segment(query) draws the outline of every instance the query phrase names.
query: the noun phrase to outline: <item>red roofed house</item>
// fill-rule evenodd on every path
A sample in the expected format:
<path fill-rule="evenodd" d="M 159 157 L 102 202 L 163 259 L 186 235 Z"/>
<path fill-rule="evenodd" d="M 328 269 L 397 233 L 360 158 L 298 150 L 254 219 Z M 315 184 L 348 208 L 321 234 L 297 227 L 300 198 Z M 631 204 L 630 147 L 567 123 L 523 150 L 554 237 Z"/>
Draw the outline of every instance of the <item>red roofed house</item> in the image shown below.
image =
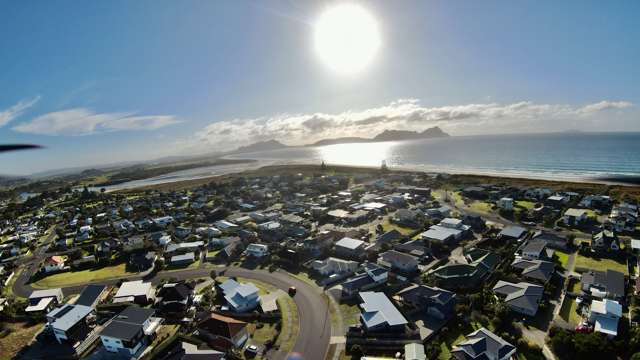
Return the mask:
<path fill-rule="evenodd" d="M 48 273 L 51 272 L 60 271 L 64 269 L 65 265 L 65 257 L 61 256 L 52 256 L 48 258 L 47 258 L 44 263 L 44 271 Z"/>
<path fill-rule="evenodd" d="M 217 350 L 226 351 L 236 348 L 241 348 L 249 338 L 247 330 L 247 323 L 239 320 L 214 313 L 212 313 L 206 318 L 198 323 L 198 328 L 201 334 L 208 339 L 208 345 Z"/>

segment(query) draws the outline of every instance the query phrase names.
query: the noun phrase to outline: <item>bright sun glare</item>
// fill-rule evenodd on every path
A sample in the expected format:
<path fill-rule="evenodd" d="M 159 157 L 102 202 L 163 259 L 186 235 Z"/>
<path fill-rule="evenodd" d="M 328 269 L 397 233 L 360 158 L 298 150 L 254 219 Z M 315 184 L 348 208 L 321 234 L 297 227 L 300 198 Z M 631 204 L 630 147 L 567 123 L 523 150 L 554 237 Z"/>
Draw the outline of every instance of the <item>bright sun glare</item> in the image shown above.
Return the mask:
<path fill-rule="evenodd" d="M 355 4 L 340 4 L 326 10 L 319 18 L 315 25 L 315 32 L 314 36 L 315 50 L 322 62 L 335 71 L 344 74 L 353 74 L 362 70 L 370 63 L 380 46 L 380 36 L 376 20 L 365 8 Z"/>

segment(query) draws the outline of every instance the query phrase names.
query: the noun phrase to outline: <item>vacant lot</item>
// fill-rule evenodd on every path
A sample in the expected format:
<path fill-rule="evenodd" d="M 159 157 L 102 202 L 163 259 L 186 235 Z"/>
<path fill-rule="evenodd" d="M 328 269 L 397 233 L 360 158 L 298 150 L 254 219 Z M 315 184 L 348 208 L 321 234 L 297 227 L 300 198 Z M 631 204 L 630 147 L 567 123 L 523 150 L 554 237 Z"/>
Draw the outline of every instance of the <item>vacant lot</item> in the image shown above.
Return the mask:
<path fill-rule="evenodd" d="M 628 268 L 626 263 L 617 261 L 612 259 L 600 258 L 594 258 L 586 257 L 581 255 L 577 255 L 575 263 L 575 268 L 580 268 L 592 270 L 605 271 L 609 269 L 615 270 L 623 273 L 628 275 Z"/>
<path fill-rule="evenodd" d="M 581 316 L 577 312 L 577 305 L 575 299 L 567 296 L 564 300 L 559 314 L 562 319 L 572 325 L 578 325 L 582 320 Z"/>
<path fill-rule="evenodd" d="M 6 326 L 11 332 L 4 337 L 0 337 L 0 360 L 12 359 L 21 349 L 29 344 L 34 337 L 42 328 L 43 324 L 30 325 L 25 323 L 6 323 Z"/>
<path fill-rule="evenodd" d="M 125 263 L 120 264 L 96 269 L 91 269 L 54 274 L 39 280 L 31 285 L 35 288 L 42 288 L 61 287 L 87 283 L 93 281 L 116 278 L 138 274 L 131 272 L 127 272 Z"/>

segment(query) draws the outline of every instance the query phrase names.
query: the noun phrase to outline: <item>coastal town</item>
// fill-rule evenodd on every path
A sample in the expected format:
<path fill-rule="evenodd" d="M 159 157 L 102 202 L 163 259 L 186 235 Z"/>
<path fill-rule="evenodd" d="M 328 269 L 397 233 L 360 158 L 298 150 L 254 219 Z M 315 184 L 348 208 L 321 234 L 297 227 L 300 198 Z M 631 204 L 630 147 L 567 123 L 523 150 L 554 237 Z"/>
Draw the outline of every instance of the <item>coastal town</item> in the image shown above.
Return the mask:
<path fill-rule="evenodd" d="M 198 182 L 109 192 L 84 186 L 57 187 L 44 191 L 4 197 L 0 204 L 0 350 L 2 359 L 299 359 L 320 360 L 373 359 L 440 360 L 629 359 L 640 359 L 640 309 L 638 191 L 633 187 L 464 176 L 379 169 L 329 167 L 321 166 L 293 166 L 221 176 Z"/>

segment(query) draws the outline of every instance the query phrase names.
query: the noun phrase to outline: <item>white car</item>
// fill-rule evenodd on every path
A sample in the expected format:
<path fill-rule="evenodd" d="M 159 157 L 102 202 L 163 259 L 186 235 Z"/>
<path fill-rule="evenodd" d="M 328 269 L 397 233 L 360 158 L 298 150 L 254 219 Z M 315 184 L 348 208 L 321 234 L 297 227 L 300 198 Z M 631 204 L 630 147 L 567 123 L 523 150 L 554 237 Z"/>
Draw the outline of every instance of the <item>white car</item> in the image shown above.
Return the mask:
<path fill-rule="evenodd" d="M 246 347 L 246 351 L 253 354 L 257 354 L 258 352 L 258 347 L 255 345 L 250 345 Z"/>

